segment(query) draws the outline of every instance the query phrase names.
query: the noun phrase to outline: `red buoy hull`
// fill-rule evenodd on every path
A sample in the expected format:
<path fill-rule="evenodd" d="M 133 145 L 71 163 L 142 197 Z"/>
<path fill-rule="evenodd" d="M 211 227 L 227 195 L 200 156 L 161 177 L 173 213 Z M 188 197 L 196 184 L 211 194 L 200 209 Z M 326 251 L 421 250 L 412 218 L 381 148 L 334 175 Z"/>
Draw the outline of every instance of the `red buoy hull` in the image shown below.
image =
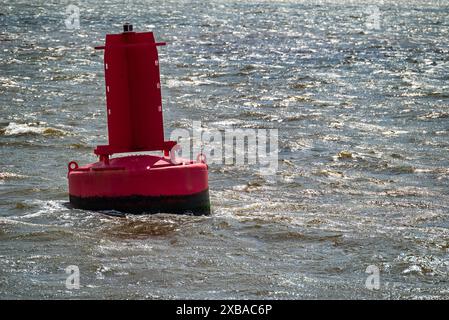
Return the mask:
<path fill-rule="evenodd" d="M 202 215 L 210 213 L 210 205 L 208 187 L 208 176 L 207 165 L 201 162 L 179 159 L 175 165 L 167 158 L 148 155 L 137 155 L 110 159 L 108 164 L 99 162 L 80 167 L 70 163 L 68 176 L 70 201 L 72 206 L 76 208 L 92 210 L 114 210 L 131 213 L 172 213 Z"/>

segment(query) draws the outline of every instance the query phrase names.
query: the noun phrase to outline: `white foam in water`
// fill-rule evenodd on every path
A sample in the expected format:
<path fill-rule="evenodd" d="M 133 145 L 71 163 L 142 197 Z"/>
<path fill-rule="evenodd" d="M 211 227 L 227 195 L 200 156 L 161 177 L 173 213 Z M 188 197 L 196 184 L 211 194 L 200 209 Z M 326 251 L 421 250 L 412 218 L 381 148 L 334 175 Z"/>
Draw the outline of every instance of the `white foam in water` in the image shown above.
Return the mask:
<path fill-rule="evenodd" d="M 15 179 L 19 179 L 26 178 L 27 176 L 10 172 L 0 172 L 0 182 L 1 184 L 4 180 Z"/>
<path fill-rule="evenodd" d="M 20 225 L 24 225 L 36 227 L 47 227 L 50 225 L 31 223 L 17 220 L 13 218 L 0 217 L 0 224 Z"/>
<path fill-rule="evenodd" d="M 11 122 L 6 127 L 2 129 L 4 136 L 11 136 L 27 134 L 59 135 L 63 135 L 67 133 L 62 130 L 45 126 L 42 126 L 46 123 L 30 123 L 22 124 Z"/>
<path fill-rule="evenodd" d="M 19 217 L 21 219 L 27 219 L 32 218 L 39 217 L 43 215 L 47 215 L 52 213 L 59 212 L 63 211 L 68 209 L 63 204 L 67 201 L 59 200 L 53 200 L 45 201 L 36 199 L 28 201 L 33 205 L 36 206 L 40 209 L 38 211 L 29 213 Z"/>

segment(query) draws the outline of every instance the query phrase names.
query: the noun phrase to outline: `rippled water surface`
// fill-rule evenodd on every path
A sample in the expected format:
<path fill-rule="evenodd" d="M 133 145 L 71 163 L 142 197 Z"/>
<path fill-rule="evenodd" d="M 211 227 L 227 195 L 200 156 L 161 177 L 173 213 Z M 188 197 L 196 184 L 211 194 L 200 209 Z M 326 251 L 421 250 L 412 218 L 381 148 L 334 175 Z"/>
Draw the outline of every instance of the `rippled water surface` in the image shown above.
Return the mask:
<path fill-rule="evenodd" d="M 449 298 L 449 225 L 448 221 L 449 135 L 449 5 L 442 1 L 382 1 L 373 7 L 362 1 L 219 1 L 211 3 L 202 1 L 75 1 L 80 9 L 80 29 L 68 30 L 64 23 L 68 1 L 1 1 L 0 21 L 0 298 L 287 298 L 373 298 L 378 299 Z M 128 19 L 138 31 L 154 30 L 157 41 L 168 41 L 168 45 L 160 49 L 160 57 L 166 134 L 177 128 L 189 128 L 191 120 L 202 121 L 205 130 L 217 128 L 277 128 L 279 132 L 279 169 L 275 178 L 260 175 L 257 167 L 211 165 L 209 175 L 213 214 L 207 218 L 169 215 L 115 217 L 104 213 L 69 209 L 65 166 L 73 159 L 83 164 L 96 161 L 91 149 L 106 142 L 104 87 L 102 53 L 92 49 L 104 42 L 104 34 L 121 32 L 121 24 Z M 70 265 L 80 266 L 81 287 L 78 291 L 65 289 L 65 268 Z M 365 287 L 366 269 L 370 264 L 380 268 L 380 289 L 372 292 Z"/>

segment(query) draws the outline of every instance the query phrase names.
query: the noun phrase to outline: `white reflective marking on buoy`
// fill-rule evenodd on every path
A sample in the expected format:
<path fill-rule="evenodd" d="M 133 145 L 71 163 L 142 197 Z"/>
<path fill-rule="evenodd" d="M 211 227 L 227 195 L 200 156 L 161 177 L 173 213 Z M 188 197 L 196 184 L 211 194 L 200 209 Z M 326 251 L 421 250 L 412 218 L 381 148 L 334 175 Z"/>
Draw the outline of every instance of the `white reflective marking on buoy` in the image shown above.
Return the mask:
<path fill-rule="evenodd" d="M 158 60 L 155 60 L 154 64 L 155 62 L 155 66 L 158 66 Z"/>
<path fill-rule="evenodd" d="M 108 115 L 111 115 L 111 109 L 108 109 Z"/>
<path fill-rule="evenodd" d="M 160 89 L 160 83 L 157 83 L 157 88 Z"/>
<path fill-rule="evenodd" d="M 158 110 L 160 113 L 162 109 L 161 106 L 158 106 Z"/>
<path fill-rule="evenodd" d="M 108 68 L 108 64 L 106 62 L 105 67 L 106 71 Z"/>
<path fill-rule="evenodd" d="M 109 86 L 107 86 L 107 92 L 111 91 L 110 90 Z"/>

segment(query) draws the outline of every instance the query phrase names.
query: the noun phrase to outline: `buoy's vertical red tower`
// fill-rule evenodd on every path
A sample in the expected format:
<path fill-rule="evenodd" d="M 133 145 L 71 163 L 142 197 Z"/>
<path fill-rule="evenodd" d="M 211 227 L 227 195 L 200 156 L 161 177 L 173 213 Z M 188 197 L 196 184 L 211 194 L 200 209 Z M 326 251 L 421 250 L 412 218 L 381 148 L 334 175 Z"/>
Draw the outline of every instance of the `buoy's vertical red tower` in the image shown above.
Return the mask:
<path fill-rule="evenodd" d="M 104 49 L 108 134 L 108 145 L 97 146 L 93 152 L 101 158 L 99 162 L 81 167 L 75 162 L 69 163 L 69 191 L 71 204 L 76 208 L 99 210 L 115 210 L 134 213 L 149 213 L 164 212 L 173 213 L 210 214 L 207 172 L 206 163 L 182 159 L 172 163 L 169 154 L 176 142 L 164 140 L 164 135 L 161 92 L 157 46 L 166 44 L 155 42 L 152 32 L 132 32 L 132 25 L 124 24 L 124 33 L 107 35 L 105 45 L 95 49 Z M 138 155 L 115 158 L 109 158 L 114 154 L 161 150 L 164 156 Z"/>
<path fill-rule="evenodd" d="M 175 142 L 164 142 L 164 136 L 158 54 L 156 46 L 166 43 L 156 43 L 152 32 L 137 33 L 132 31 L 132 26 L 126 23 L 124 32 L 120 34 L 110 34 L 106 36 L 106 43 L 104 47 L 96 47 L 105 50 L 104 57 L 109 145 L 105 146 L 99 146 L 94 150 L 97 155 L 106 156 L 116 153 L 139 151 L 163 150 L 167 152 L 172 148 Z"/>

